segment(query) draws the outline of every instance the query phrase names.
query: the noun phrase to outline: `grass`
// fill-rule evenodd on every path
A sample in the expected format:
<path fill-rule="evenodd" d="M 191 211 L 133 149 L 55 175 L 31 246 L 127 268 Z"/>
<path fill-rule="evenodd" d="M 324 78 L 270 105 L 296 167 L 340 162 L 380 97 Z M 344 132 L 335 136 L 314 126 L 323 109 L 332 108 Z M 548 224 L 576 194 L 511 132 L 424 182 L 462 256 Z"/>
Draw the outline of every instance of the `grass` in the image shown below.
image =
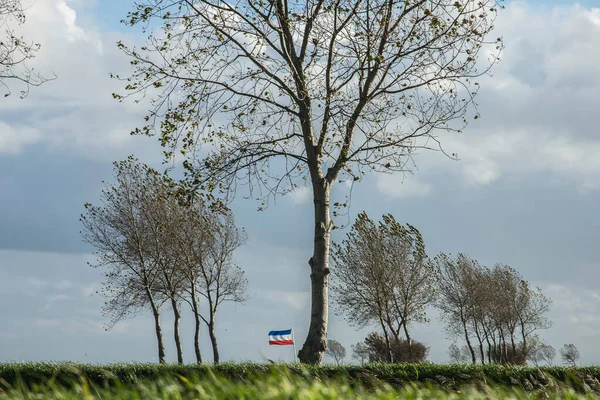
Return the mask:
<path fill-rule="evenodd" d="M 559 367 L 538 369 L 531 367 L 412 364 L 395 365 L 375 364 L 365 366 L 317 367 L 295 365 L 235 364 L 224 364 L 213 367 L 191 365 L 115 364 L 106 366 L 86 364 L 12 363 L 0 365 L 0 399 L 170 399 L 174 400 L 193 399 L 413 399 L 529 399 L 533 398 L 572 399 L 598 398 L 584 380 L 600 377 L 600 368 L 592 367 L 573 369 Z M 527 391 L 523 383 L 527 380 L 535 381 L 542 376 L 549 383 L 546 387 Z"/>

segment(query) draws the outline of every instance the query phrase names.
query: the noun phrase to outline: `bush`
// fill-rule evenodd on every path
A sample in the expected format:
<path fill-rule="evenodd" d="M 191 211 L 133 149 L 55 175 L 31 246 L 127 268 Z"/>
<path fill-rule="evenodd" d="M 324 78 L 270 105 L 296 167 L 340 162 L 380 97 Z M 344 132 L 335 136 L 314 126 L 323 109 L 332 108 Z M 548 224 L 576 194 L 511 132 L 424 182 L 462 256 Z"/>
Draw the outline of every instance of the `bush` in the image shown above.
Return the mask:
<path fill-rule="evenodd" d="M 390 347 L 389 351 L 384 337 L 380 334 L 376 332 L 371 332 L 364 341 L 369 351 L 369 362 L 386 362 L 389 358 L 389 352 L 391 352 L 392 359 L 392 363 L 421 363 L 425 361 L 430 349 L 423 344 L 415 341 L 409 342 L 400 338 L 399 340 L 393 339 L 390 342 Z"/>

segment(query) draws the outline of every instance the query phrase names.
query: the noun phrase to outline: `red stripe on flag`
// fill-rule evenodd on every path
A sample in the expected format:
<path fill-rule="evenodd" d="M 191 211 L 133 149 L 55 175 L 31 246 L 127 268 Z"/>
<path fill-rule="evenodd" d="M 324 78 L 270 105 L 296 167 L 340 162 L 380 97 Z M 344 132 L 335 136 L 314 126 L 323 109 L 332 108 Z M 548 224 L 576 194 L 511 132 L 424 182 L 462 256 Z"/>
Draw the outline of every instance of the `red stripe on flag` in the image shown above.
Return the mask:
<path fill-rule="evenodd" d="M 269 345 L 294 345 L 293 340 L 270 340 L 269 343 Z"/>

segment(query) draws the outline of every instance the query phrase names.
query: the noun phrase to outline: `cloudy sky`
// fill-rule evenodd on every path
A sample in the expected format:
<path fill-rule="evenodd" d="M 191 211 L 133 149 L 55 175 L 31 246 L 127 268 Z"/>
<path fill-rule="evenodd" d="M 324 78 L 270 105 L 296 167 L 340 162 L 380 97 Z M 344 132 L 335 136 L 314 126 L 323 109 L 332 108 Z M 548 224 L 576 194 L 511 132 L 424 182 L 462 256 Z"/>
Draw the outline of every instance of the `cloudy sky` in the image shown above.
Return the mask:
<path fill-rule="evenodd" d="M 457 152 L 461 161 L 453 161 L 436 152 L 417 155 L 418 172 L 410 176 L 370 176 L 354 189 L 351 218 L 364 209 L 375 219 L 386 212 L 421 229 L 430 254 L 463 252 L 490 266 L 498 262 L 512 265 L 554 300 L 550 315 L 555 325 L 541 336 L 556 348 L 571 342 L 581 349 L 583 363 L 600 363 L 600 245 L 600 131 L 600 1 L 532 0 L 507 2 L 498 19 L 496 34 L 505 38 L 506 50 L 492 77 L 483 81 L 479 101 L 482 116 L 461 135 L 441 136 L 447 152 Z M 78 218 L 85 202 L 96 202 L 104 180 L 111 177 L 111 162 L 134 153 L 147 163 L 160 163 L 160 150 L 154 140 L 128 136 L 129 130 L 142 122 L 143 110 L 130 103 L 117 103 L 110 95 L 121 87 L 107 75 L 127 69 L 127 60 L 115 47 L 116 40 L 141 41 L 139 33 L 119 24 L 133 2 L 119 0 L 24 0 L 28 7 L 25 34 L 43 45 L 35 64 L 41 71 L 52 71 L 60 78 L 32 91 L 24 101 L 14 96 L 0 100 L 0 361 L 69 360 L 87 362 L 156 361 L 151 318 L 143 314 L 123 322 L 107 333 L 101 311 L 103 299 L 95 293 L 102 281 L 101 273 L 87 266 L 92 250 L 80 240 Z M 218 333 L 223 360 L 292 359 L 292 348 L 268 348 L 267 331 L 294 326 L 299 345 L 305 337 L 309 314 L 307 261 L 311 253 L 311 207 L 305 192 L 281 198 L 264 213 L 251 201 L 237 200 L 233 207 L 239 224 L 247 229 L 250 241 L 236 256 L 248 275 L 250 300 L 245 305 L 225 306 L 220 314 Z M 414 327 L 414 337 L 431 347 L 430 360 L 444 362 L 449 342 L 432 310 L 432 323 Z M 349 347 L 364 337 L 368 330 L 356 331 L 332 312 L 329 335 Z M 184 316 L 183 328 L 187 361 L 192 361 L 191 315 Z M 205 357 L 211 358 L 206 333 L 203 345 Z M 165 335 L 170 338 L 169 319 L 164 318 Z M 176 359 L 169 339 L 168 360 Z M 340 239 L 345 232 L 336 232 L 333 239 Z"/>

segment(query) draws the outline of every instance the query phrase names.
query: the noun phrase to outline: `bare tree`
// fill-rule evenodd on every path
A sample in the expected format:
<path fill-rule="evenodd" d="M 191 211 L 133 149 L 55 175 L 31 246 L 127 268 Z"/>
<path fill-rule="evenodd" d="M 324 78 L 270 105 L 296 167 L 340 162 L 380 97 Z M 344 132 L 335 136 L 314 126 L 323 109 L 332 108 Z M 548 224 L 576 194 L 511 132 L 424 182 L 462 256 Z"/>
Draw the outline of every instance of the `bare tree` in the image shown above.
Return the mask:
<path fill-rule="evenodd" d="M 153 257 L 160 269 L 159 290 L 170 303 L 174 315 L 173 326 L 173 332 L 178 364 L 183 364 L 183 347 L 180 332 L 181 311 L 180 306 L 181 294 L 184 289 L 185 278 L 181 272 L 181 265 L 183 260 L 176 242 L 178 238 L 177 230 L 181 229 L 179 225 L 181 218 L 176 218 L 188 214 L 172 190 L 174 183 L 166 174 L 159 179 L 151 180 L 145 183 L 152 186 L 151 193 L 143 200 L 143 216 L 149 222 L 147 225 L 145 249 L 149 257 Z"/>
<path fill-rule="evenodd" d="M 479 87 L 476 78 L 486 73 L 497 60 L 503 44 L 500 39 L 488 40 L 497 10 L 497 0 L 310 0 L 261 2 L 254 0 L 238 0 L 226 3 L 214 0 L 144 0 L 128 15 L 127 24 L 162 24 L 161 34 L 154 29 L 140 49 L 118 44 L 131 58 L 136 71 L 126 79 L 128 95 L 113 95 L 118 99 L 132 95 L 153 95 L 153 107 L 146 119 L 147 125 L 133 131 L 139 134 L 158 134 L 168 160 L 183 152 L 188 179 L 195 189 L 223 194 L 227 202 L 241 185 L 266 205 L 271 195 L 292 192 L 298 185 L 307 184 L 312 188 L 314 209 L 314 249 L 309 261 L 311 285 L 311 318 L 307 338 L 298 355 L 302 362 L 320 364 L 327 336 L 330 233 L 335 227 L 331 217 L 331 206 L 346 206 L 347 201 L 333 202 L 331 188 L 339 181 L 357 181 L 368 171 L 409 172 L 416 149 L 440 149 L 437 134 L 441 131 L 461 131 L 470 117 L 469 111 Z"/>
<path fill-rule="evenodd" d="M 48 79 L 39 74 L 34 68 L 28 65 L 28 61 L 35 57 L 36 53 L 40 48 L 40 44 L 27 41 L 15 31 L 14 25 L 22 25 L 25 21 L 25 14 L 20 0 L 0 0 L 0 25 L 4 30 L 1 34 L 0 45 L 0 85 L 4 87 L 6 91 L 4 95 L 5 97 L 9 96 L 11 92 L 8 82 L 10 80 L 19 81 L 25 84 L 26 88 L 21 91 L 21 97 L 25 97 L 28 94 L 30 86 L 38 86 L 47 81 Z"/>
<path fill-rule="evenodd" d="M 212 220 L 214 232 L 214 237 L 208 250 L 208 260 L 204 263 L 199 263 L 201 268 L 200 275 L 200 294 L 206 298 L 208 305 L 208 317 L 202 317 L 207 325 L 212 346 L 214 363 L 219 363 L 219 353 L 215 331 L 217 310 L 223 302 L 244 302 L 247 298 L 247 280 L 243 271 L 234 262 L 233 253 L 247 241 L 247 237 L 244 231 L 236 227 L 232 214 L 227 214 L 219 219 Z"/>
<path fill-rule="evenodd" d="M 191 305 L 195 318 L 194 345 L 197 363 L 202 361 L 199 342 L 200 322 L 204 321 L 208 327 L 215 363 L 219 361 L 217 341 L 215 333 L 216 315 L 219 306 L 226 301 L 242 302 L 246 297 L 247 281 L 242 270 L 233 263 L 233 252 L 246 242 L 245 231 L 236 228 L 231 212 L 215 213 L 208 209 L 203 201 L 195 197 L 183 199 L 177 191 L 178 184 L 166 174 L 161 174 L 149 167 L 141 164 L 133 157 L 115 164 L 116 184 L 102 192 L 102 207 L 86 206 L 87 213 L 82 216 L 84 240 L 97 248 L 98 266 L 109 267 L 103 292 L 108 299 L 104 312 L 112 317 L 112 325 L 122 318 L 150 305 L 154 313 L 159 347 L 159 359 L 164 363 L 164 349 L 158 310 L 165 302 L 169 302 L 174 314 L 174 337 L 178 363 L 183 363 L 183 347 L 180 333 L 181 301 Z M 203 300 L 208 304 L 204 315 L 200 307 Z"/>
<path fill-rule="evenodd" d="M 445 321 L 448 331 L 453 334 L 462 334 L 465 340 L 471 356 L 472 363 L 476 364 L 476 354 L 470 338 L 470 324 L 469 324 L 472 307 L 474 274 L 478 267 L 477 263 L 460 253 L 455 259 L 441 252 L 434 260 L 437 268 L 437 289 L 438 293 L 436 305 L 442 312 L 441 318 Z"/>
<path fill-rule="evenodd" d="M 539 337 L 535 336 L 529 341 L 527 355 L 527 359 L 537 366 L 544 361 L 548 365 L 552 366 L 554 359 L 556 355 L 556 350 L 550 345 L 545 343 L 539 339 Z"/>
<path fill-rule="evenodd" d="M 207 210 L 202 200 L 197 198 L 183 207 L 176 208 L 179 212 L 172 218 L 171 223 L 175 246 L 182 258 L 179 270 L 185 280 L 182 299 L 189 304 L 193 312 L 195 324 L 194 333 L 194 349 L 197 363 L 202 363 L 202 357 L 200 349 L 200 335 L 202 319 L 201 314 L 201 294 L 203 290 L 199 285 L 203 268 L 208 260 L 208 251 L 214 239 L 211 220 L 206 214 Z"/>
<path fill-rule="evenodd" d="M 542 345 L 538 350 L 538 355 L 539 359 L 545 362 L 549 365 L 552 366 L 556 355 L 556 350 L 550 345 L 546 344 L 542 344 Z"/>
<path fill-rule="evenodd" d="M 449 347 L 448 351 L 448 355 L 451 362 L 456 363 L 467 363 L 470 361 L 471 355 L 469 350 L 467 346 L 463 345 L 462 347 L 458 347 L 454 342 Z"/>
<path fill-rule="evenodd" d="M 328 339 L 327 344 L 327 348 L 325 354 L 333 359 L 335 363 L 339 366 L 343 361 L 346 356 L 346 350 L 342 344 L 336 340 Z"/>
<path fill-rule="evenodd" d="M 86 205 L 86 212 L 80 217 L 84 227 L 82 232 L 83 240 L 94 247 L 97 260 L 93 267 L 109 268 L 105 275 L 107 279 L 103 292 L 109 299 L 105 307 L 105 312 L 112 317 L 112 325 L 130 313 L 149 305 L 153 314 L 158 345 L 158 356 L 160 364 L 166 362 L 159 310 L 163 301 L 158 290 L 161 271 L 155 257 L 150 256 L 146 250 L 148 226 L 148 220 L 143 217 L 143 202 L 149 195 L 149 182 L 157 178 L 155 171 L 140 165 L 131 157 L 125 161 L 114 163 L 115 178 L 116 182 L 113 187 L 108 187 L 101 192 L 100 206 Z"/>
<path fill-rule="evenodd" d="M 355 360 L 359 361 L 361 365 L 362 365 L 369 360 L 369 349 L 367 345 L 363 342 L 360 342 L 355 345 L 351 345 L 352 355 L 352 356 Z"/>
<path fill-rule="evenodd" d="M 433 265 L 428 261 L 422 237 L 417 229 L 409 225 L 405 227 L 400 224 L 390 215 L 385 215 L 378 226 L 363 212 L 358 217 L 351 230 L 341 244 L 333 244 L 334 301 L 350 323 L 361 328 L 373 322 L 381 326 L 391 358 L 391 343 L 400 339 L 402 332 L 410 345 L 411 339 L 408 327 L 411 322 L 427 322 L 425 308 L 433 300 L 434 292 Z"/>
<path fill-rule="evenodd" d="M 565 344 L 560 350 L 560 354 L 562 359 L 565 364 L 572 366 L 576 366 L 580 358 L 580 354 L 578 348 L 573 344 Z"/>

